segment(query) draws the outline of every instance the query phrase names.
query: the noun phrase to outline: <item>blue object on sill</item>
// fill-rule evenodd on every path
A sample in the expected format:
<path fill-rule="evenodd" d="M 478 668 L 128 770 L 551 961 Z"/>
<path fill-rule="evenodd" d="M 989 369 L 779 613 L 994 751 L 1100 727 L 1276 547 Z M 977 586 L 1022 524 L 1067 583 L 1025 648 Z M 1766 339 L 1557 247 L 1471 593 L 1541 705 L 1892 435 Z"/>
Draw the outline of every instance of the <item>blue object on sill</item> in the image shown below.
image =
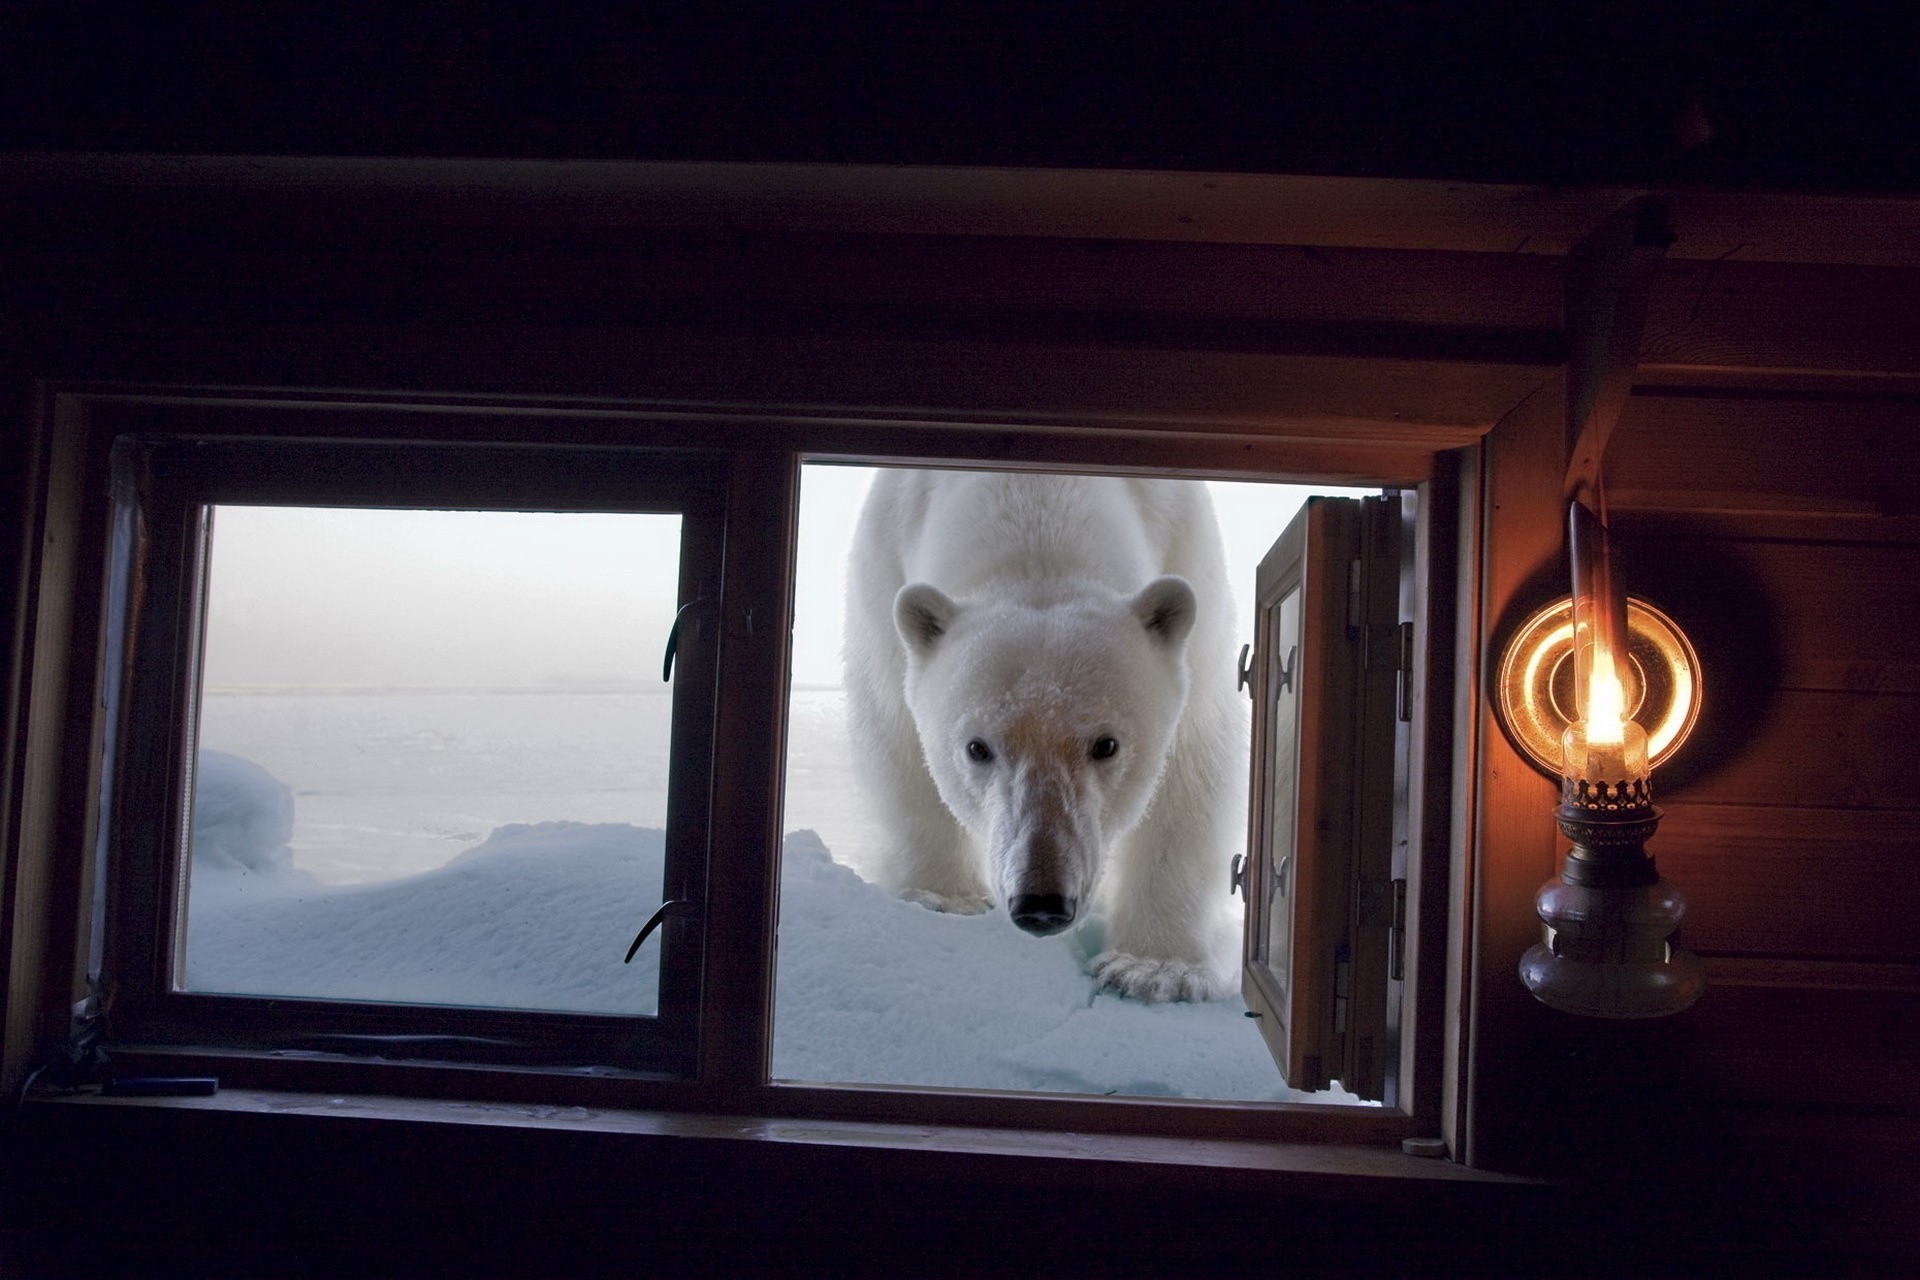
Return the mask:
<path fill-rule="evenodd" d="M 212 1096 L 218 1091 L 218 1078 L 208 1076 L 165 1076 L 136 1075 L 130 1076 L 109 1077 L 102 1083 L 102 1096 L 135 1097 L 184 1096 Z"/>

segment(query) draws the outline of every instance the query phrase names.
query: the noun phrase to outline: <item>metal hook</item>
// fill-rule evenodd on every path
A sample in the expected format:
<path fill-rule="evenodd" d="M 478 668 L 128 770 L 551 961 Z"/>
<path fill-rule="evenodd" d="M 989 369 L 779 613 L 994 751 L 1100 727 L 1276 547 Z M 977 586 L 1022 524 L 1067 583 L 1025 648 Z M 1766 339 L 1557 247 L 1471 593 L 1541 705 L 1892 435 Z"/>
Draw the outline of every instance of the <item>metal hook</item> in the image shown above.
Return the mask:
<path fill-rule="evenodd" d="M 630 946 L 622 963 L 630 963 L 644 942 L 664 921 L 668 915 L 692 916 L 698 914 L 698 906 L 690 900 L 672 899 L 662 903 L 642 927 Z"/>
<path fill-rule="evenodd" d="M 667 639 L 663 663 L 663 682 L 671 682 L 672 671 L 679 642 L 679 634 L 682 621 L 691 610 L 704 607 L 707 602 L 703 599 L 696 599 L 685 604 L 677 611 Z"/>

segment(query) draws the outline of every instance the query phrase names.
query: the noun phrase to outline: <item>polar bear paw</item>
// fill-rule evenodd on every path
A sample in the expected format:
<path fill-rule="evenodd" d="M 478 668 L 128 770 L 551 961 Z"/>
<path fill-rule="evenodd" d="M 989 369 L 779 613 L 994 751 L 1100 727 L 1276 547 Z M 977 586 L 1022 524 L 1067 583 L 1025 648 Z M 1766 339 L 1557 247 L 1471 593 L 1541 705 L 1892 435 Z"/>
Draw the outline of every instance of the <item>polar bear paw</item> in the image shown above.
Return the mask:
<path fill-rule="evenodd" d="M 1187 961 L 1148 957 L 1120 951 L 1107 951 L 1095 956 L 1091 965 L 1092 975 L 1099 986 L 1150 1003 L 1173 1001 L 1201 1001 L 1221 998 L 1229 993 L 1230 981 L 1204 965 Z"/>
<path fill-rule="evenodd" d="M 985 913 L 993 908 L 995 902 L 987 896 L 975 894 L 952 895 L 924 889 L 905 889 L 898 895 L 905 900 L 937 912 L 964 915 L 975 915 Z"/>

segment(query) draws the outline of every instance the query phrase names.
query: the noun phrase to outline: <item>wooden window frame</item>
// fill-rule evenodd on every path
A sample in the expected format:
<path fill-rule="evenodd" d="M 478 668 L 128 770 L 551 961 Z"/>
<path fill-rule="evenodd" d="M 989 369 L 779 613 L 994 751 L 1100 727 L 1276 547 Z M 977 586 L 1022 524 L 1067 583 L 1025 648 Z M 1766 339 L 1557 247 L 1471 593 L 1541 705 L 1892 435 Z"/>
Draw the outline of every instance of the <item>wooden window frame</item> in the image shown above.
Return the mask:
<path fill-rule="evenodd" d="M 406 443 L 408 447 L 692 449 L 726 470 L 727 507 L 713 768 L 717 783 L 698 1050 L 686 1079 L 469 1062 L 381 1061 L 320 1054 L 292 1058 L 212 1043 L 116 1043 L 114 1059 L 126 1069 L 218 1074 L 229 1086 L 624 1107 L 805 1119 L 951 1125 L 1205 1138 L 1390 1143 L 1440 1132 L 1447 877 L 1444 790 L 1424 792 L 1429 851 L 1414 892 L 1429 902 L 1412 937 L 1401 1099 L 1386 1107 L 1088 1098 L 943 1089 L 772 1082 L 769 1078 L 781 787 L 785 778 L 786 630 L 755 625 L 755 618 L 789 617 L 799 465 L 811 461 L 991 466 L 1420 487 L 1422 513 L 1441 513 L 1421 535 L 1436 633 L 1451 631 L 1452 453 L 1418 437 L 1345 449 L 1335 439 L 1203 439 L 1122 422 L 1031 427 L 908 418 L 882 409 L 817 418 L 774 412 L 689 415 L 682 407 L 474 401 L 439 397 L 333 399 L 300 393 L 223 393 L 172 389 L 55 391 L 49 398 L 50 483 L 67 495 L 56 515 L 79 540 L 73 571 L 82 606 L 72 619 L 73 696 L 93 708 L 110 643 L 105 621 L 112 443 L 127 437 Z M 59 895 L 73 908 L 59 940 L 48 950 L 48 1005 L 62 1009 L 83 998 L 98 868 L 86 866 Z M 104 717 L 86 716 L 90 782 L 62 828 L 91 848 L 99 835 Z M 1429 714 L 1451 713 L 1450 669 L 1427 666 L 1417 685 Z M 1430 740 L 1451 742 L 1444 726 Z"/>
<path fill-rule="evenodd" d="M 692 1074 L 702 946 L 698 914 L 669 914 L 653 943 L 662 953 L 657 1013 L 632 1016 L 196 992 L 177 989 L 174 975 L 184 943 L 182 877 L 198 696 L 209 541 L 201 513 L 218 504 L 672 513 L 682 518 L 679 602 L 717 602 L 724 509 L 717 459 L 695 452 L 332 440 L 151 436 L 119 435 L 113 454 L 114 526 L 103 672 L 102 871 L 109 877 L 88 952 L 113 979 L 111 1032 L 122 1042 L 280 1049 L 360 1043 L 365 1054 L 437 1056 L 512 1064 L 591 1065 L 676 1076 Z M 697 906 L 704 893 L 716 665 L 711 623 L 697 609 L 688 615 L 676 664 L 664 897 Z"/>

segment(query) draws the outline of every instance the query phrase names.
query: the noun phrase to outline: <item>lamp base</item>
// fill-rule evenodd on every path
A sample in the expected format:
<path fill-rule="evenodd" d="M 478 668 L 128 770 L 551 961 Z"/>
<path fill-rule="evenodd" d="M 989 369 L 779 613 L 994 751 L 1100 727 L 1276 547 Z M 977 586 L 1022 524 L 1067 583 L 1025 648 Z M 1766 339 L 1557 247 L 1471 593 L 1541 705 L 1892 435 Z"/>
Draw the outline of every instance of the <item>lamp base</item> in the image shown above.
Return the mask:
<path fill-rule="evenodd" d="M 1696 956 L 1667 942 L 1685 912 L 1684 898 L 1666 879 L 1629 887 L 1599 887 L 1555 878 L 1541 888 L 1535 904 L 1548 929 L 1546 941 L 1529 948 L 1519 964 L 1520 976 L 1534 996 L 1552 1008 L 1584 1016 L 1628 1019 L 1668 1016 L 1690 1007 L 1705 990 L 1704 970 Z"/>

